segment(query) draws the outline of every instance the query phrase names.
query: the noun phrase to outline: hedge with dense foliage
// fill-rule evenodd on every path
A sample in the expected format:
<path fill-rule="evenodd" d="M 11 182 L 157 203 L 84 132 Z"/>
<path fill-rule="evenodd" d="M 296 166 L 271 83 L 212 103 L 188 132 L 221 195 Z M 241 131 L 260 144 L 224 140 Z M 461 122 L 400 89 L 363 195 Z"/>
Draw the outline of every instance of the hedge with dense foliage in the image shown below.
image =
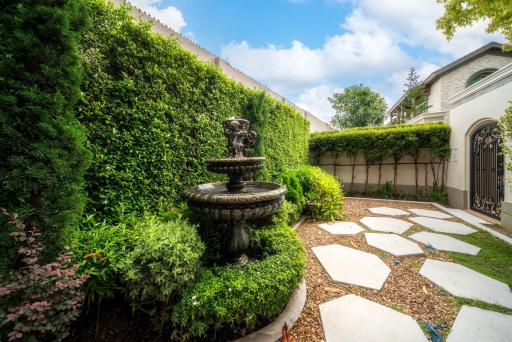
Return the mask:
<path fill-rule="evenodd" d="M 83 190 L 83 175 L 90 156 L 85 148 L 85 136 L 83 128 L 77 121 L 73 112 L 73 105 L 77 102 L 80 92 L 79 85 L 81 74 L 77 44 L 86 19 L 82 1 L 69 0 L 25 1 L 3 2 L 0 18 L 0 200 L 0 206 L 20 215 L 23 221 L 42 230 L 48 246 L 57 251 L 63 229 L 73 225 L 81 214 L 85 201 Z"/>
<path fill-rule="evenodd" d="M 420 148 L 431 148 L 434 156 L 445 157 L 449 155 L 449 142 L 451 130 L 447 123 L 435 122 L 437 123 L 431 123 L 404 125 L 356 128 L 343 130 L 318 133 L 312 134 L 310 142 L 310 152 L 317 157 L 323 154 L 331 154 L 344 153 L 353 154 L 361 151 L 366 157 L 366 159 L 376 160 L 385 159 L 396 154 L 417 154 Z"/>
<path fill-rule="evenodd" d="M 262 259 L 253 261 L 243 268 L 232 266 L 205 268 L 193 286 L 185 290 L 181 299 L 174 308 L 172 319 L 175 329 L 174 333 L 179 340 L 187 340 L 194 341 L 207 337 L 212 340 L 228 340 L 234 337 L 243 335 L 253 330 L 257 325 L 275 319 L 282 311 L 297 288 L 304 275 L 305 255 L 302 245 L 296 233 L 288 225 L 278 224 L 271 227 L 250 229 L 251 250 L 261 255 Z"/>
<path fill-rule="evenodd" d="M 184 187 L 217 179 L 206 171 L 205 162 L 208 158 L 227 156 L 226 140 L 223 134 L 222 121 L 231 116 L 252 117 L 254 103 L 259 94 L 227 78 L 213 65 L 199 61 L 196 57 L 180 48 L 176 41 L 151 32 L 149 24 L 135 22 L 125 8 L 116 8 L 102 0 L 87 0 L 92 23 L 83 40 L 82 49 L 85 73 L 82 85 L 83 97 L 78 108 L 78 119 L 88 128 L 88 145 L 94 156 L 93 162 L 86 175 L 87 189 L 91 202 L 89 209 L 94 210 L 102 217 L 116 217 L 119 206 L 125 211 L 154 211 L 158 205 L 171 206 L 180 201 Z M 257 122 L 259 136 L 266 158 L 266 169 L 270 178 L 275 178 L 283 169 L 306 162 L 308 153 L 309 124 L 296 110 L 267 96 L 263 102 L 264 122 Z"/>
<path fill-rule="evenodd" d="M 411 156 L 415 165 L 415 183 L 416 195 L 419 195 L 418 174 L 419 176 L 418 164 L 420 149 L 429 149 L 431 154 L 430 163 L 433 179 L 433 192 L 443 194 L 447 174 L 447 167 L 451 149 L 449 144 L 451 131 L 450 127 L 444 122 L 389 126 L 356 128 L 332 132 L 313 134 L 310 143 L 310 151 L 318 162 L 321 155 L 328 155 L 337 156 L 344 153 L 353 159 L 352 176 L 350 192 L 353 188 L 355 171 L 354 167 L 357 154 L 362 153 L 366 162 L 366 169 L 365 192 L 368 192 L 369 165 L 378 165 L 378 177 L 377 192 L 381 191 L 381 168 L 384 160 L 389 158 L 393 159 L 394 165 L 393 194 L 397 194 L 398 173 L 398 165 L 401 159 L 407 155 Z M 447 199 L 443 196 L 443 202 Z"/>

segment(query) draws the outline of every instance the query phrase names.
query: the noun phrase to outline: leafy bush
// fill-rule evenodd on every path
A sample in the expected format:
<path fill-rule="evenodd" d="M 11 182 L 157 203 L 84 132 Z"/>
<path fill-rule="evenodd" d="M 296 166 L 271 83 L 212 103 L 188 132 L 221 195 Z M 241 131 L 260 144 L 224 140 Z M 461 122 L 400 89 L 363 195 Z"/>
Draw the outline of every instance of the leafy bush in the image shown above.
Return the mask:
<path fill-rule="evenodd" d="M 342 211 L 344 197 L 341 184 L 338 180 L 318 167 L 308 166 L 302 166 L 297 168 L 288 170 L 282 177 L 282 179 L 297 179 L 306 201 L 312 204 L 312 214 L 315 219 L 324 220 L 332 220 L 343 217 L 343 209 Z"/>
<path fill-rule="evenodd" d="M 16 271 L 9 283 L 0 284 L 0 339 L 9 341 L 22 340 L 34 341 L 41 340 L 47 340 L 60 341 L 68 335 L 70 323 L 74 321 L 79 316 L 81 304 L 84 298 L 84 293 L 79 289 L 87 278 L 87 274 L 79 276 L 75 272 L 78 265 L 69 265 L 72 258 L 72 253 L 68 252 L 61 253 L 55 262 L 42 265 L 39 262 L 43 248 L 39 231 L 33 227 L 27 228 L 15 215 L 11 215 L 9 223 L 18 227 L 19 231 L 11 232 L 10 236 L 16 238 L 20 246 L 18 250 L 22 267 Z"/>
<path fill-rule="evenodd" d="M 126 254 L 120 264 L 121 277 L 126 286 L 127 295 L 133 303 L 138 304 L 145 302 L 158 301 L 167 305 L 179 291 L 194 279 L 199 267 L 201 257 L 204 251 L 204 246 L 200 239 L 195 227 L 182 219 L 163 221 L 154 216 L 148 215 L 135 224 L 130 233 L 130 245 Z"/>
<path fill-rule="evenodd" d="M 297 205 L 291 202 L 285 200 L 279 210 L 272 218 L 272 223 L 278 225 L 293 225 L 298 222 L 301 216 L 302 212 Z"/>
<path fill-rule="evenodd" d="M 393 197 L 393 186 L 391 181 L 387 181 L 379 190 L 379 197 L 382 198 L 388 199 Z"/>
<path fill-rule="evenodd" d="M 275 225 L 264 229 L 250 229 L 251 249 L 261 254 L 262 259 L 251 262 L 244 268 L 233 266 L 216 267 L 209 269 L 203 269 L 196 283 L 192 286 L 185 290 L 181 299 L 174 308 L 172 317 L 175 337 L 184 340 L 194 341 L 205 337 L 226 340 L 243 335 L 256 328 L 260 324 L 270 321 L 279 315 L 298 286 L 304 274 L 305 258 L 305 253 L 297 234 L 286 225 Z"/>
<path fill-rule="evenodd" d="M 125 257 L 130 240 L 129 227 L 132 222 L 128 218 L 115 225 L 111 225 L 104 222 L 97 222 L 93 215 L 88 215 L 83 221 L 81 225 L 75 228 L 72 232 L 70 237 L 72 250 L 75 256 L 75 260 L 79 263 L 78 274 L 88 274 L 89 277 L 86 283 L 82 287 L 86 294 L 87 301 L 98 303 L 105 299 L 113 298 L 115 294 L 121 290 L 119 274 L 119 265 Z"/>
<path fill-rule="evenodd" d="M 43 231 L 47 252 L 60 251 L 62 230 L 74 224 L 80 215 L 85 204 L 85 197 L 83 192 L 84 174 L 89 158 L 85 145 L 85 136 L 83 128 L 77 121 L 72 109 L 79 97 L 80 91 L 79 86 L 81 72 L 77 50 L 77 43 L 86 18 L 82 1 L 70 0 L 31 1 L 19 0 L 3 3 L 0 18 L 0 117 L 0 205 L 20 215 L 24 222 L 37 227 Z"/>
<path fill-rule="evenodd" d="M 297 176 L 297 173 L 293 172 L 286 172 L 281 175 L 281 183 L 285 185 L 288 191 L 286 195 L 286 199 L 297 206 L 299 212 L 302 212 L 306 204 L 306 200 L 304 195 L 304 191 L 300 182 Z"/>
<path fill-rule="evenodd" d="M 448 124 L 443 122 L 375 127 L 355 128 L 332 132 L 325 132 L 312 134 L 310 142 L 310 151 L 319 163 L 320 156 L 325 154 L 335 156 L 344 152 L 353 158 L 359 153 L 364 156 L 367 165 L 379 165 L 379 176 L 378 187 L 380 187 L 380 167 L 385 159 L 392 158 L 394 162 L 394 172 L 393 189 L 394 195 L 398 195 L 397 187 L 398 169 L 397 165 L 403 157 L 407 155 L 411 156 L 415 164 L 416 193 L 419 194 L 418 175 L 418 159 L 421 148 L 430 149 L 431 155 L 430 163 L 433 175 L 433 182 L 443 193 L 447 174 L 448 160 L 451 152 L 450 143 L 451 130 Z M 367 185 L 369 176 L 369 167 L 367 167 L 365 186 Z M 353 186 L 354 172 L 353 168 L 351 191 Z M 435 163 L 440 163 L 439 167 L 434 167 Z"/>
<path fill-rule="evenodd" d="M 153 33 L 148 24 L 140 24 L 133 19 L 126 7 L 118 8 L 102 0 L 86 0 L 93 23 L 82 39 L 81 49 L 85 74 L 82 86 L 83 97 L 76 110 L 80 122 L 88 128 L 88 144 L 94 156 L 93 162 L 86 175 L 87 191 L 91 199 L 88 211 L 95 211 L 98 218 L 116 219 L 115 207 L 122 203 L 128 212 L 156 211 L 158 201 L 165 207 L 176 206 L 182 199 L 182 192 L 185 187 L 213 180 L 204 165 L 207 159 L 228 155 L 221 122 L 231 116 L 251 117 L 256 92 L 229 79 L 213 65 L 199 61 L 195 56 L 183 50 L 175 40 Z M 262 103 L 265 122 L 254 122 L 255 126 L 260 126 L 258 148 L 266 157 L 266 169 L 270 178 L 275 178 L 286 168 L 295 166 L 307 161 L 309 133 L 309 123 L 292 107 L 266 96 Z"/>

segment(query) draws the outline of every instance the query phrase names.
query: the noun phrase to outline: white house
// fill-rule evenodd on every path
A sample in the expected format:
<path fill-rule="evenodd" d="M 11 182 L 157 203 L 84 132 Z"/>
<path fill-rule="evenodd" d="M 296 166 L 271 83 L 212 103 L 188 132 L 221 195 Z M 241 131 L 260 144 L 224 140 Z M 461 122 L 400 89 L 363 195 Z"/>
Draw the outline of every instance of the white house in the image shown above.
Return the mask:
<path fill-rule="evenodd" d="M 456 208 L 470 209 L 500 220 L 504 226 L 512 228 L 512 197 L 511 184 L 506 184 L 505 175 L 504 163 L 500 148 L 501 138 L 498 133 L 497 123 L 512 100 L 512 53 L 504 53 L 499 43 L 490 43 L 432 73 L 424 82 L 428 90 L 428 106 L 423 114 L 411 119 L 408 123 L 435 121 L 447 121 L 452 129 L 451 142 L 452 153 L 448 168 L 447 189 L 450 204 Z M 388 112 L 399 111 L 402 97 Z"/>

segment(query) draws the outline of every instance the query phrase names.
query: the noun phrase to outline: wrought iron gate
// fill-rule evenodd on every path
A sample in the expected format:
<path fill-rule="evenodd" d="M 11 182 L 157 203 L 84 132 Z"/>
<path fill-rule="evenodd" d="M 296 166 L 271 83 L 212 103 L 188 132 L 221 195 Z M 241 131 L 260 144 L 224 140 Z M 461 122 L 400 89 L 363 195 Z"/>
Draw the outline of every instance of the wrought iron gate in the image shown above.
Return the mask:
<path fill-rule="evenodd" d="M 501 213 L 501 203 L 504 197 L 504 163 L 500 144 L 502 140 L 496 123 L 486 125 L 478 129 L 471 137 L 471 164 L 470 175 L 471 179 L 470 188 L 470 205 L 472 209 L 495 218 L 499 218 Z"/>

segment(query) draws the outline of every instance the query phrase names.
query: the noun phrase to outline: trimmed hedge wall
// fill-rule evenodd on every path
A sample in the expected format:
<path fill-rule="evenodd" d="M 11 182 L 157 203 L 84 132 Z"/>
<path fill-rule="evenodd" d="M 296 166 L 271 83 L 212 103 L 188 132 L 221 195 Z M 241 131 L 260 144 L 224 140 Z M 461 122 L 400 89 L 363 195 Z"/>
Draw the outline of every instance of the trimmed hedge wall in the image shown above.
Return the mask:
<path fill-rule="evenodd" d="M 206 171 L 205 162 L 209 158 L 227 156 L 227 143 L 223 134 L 222 121 L 232 116 L 249 118 L 257 92 L 227 78 L 213 65 L 199 61 L 196 57 L 180 48 L 178 42 L 152 32 L 149 24 L 134 21 L 125 6 L 121 9 L 101 0 L 86 0 L 93 23 L 85 34 L 81 48 L 85 73 L 82 85 L 83 97 L 78 107 L 78 117 L 88 130 L 88 146 L 94 156 L 93 162 L 86 175 L 87 191 L 91 201 L 88 209 L 101 217 L 116 217 L 120 211 L 155 211 L 159 205 L 165 207 L 176 205 L 180 201 L 183 187 L 220 179 Z M 274 178 L 286 168 L 307 162 L 309 133 L 309 123 L 292 107 L 265 96 L 264 111 L 268 117 L 263 124 L 255 123 L 267 158 L 266 167 L 269 178 Z"/>
<path fill-rule="evenodd" d="M 317 133 L 312 134 L 310 142 L 310 152 L 317 157 L 326 153 L 343 153 L 354 154 L 358 152 L 363 152 L 367 159 L 376 160 L 385 159 L 394 155 L 413 155 L 417 154 L 420 148 L 431 148 L 435 157 L 448 157 L 450 153 L 449 143 L 451 130 L 448 124 L 440 122 L 405 125 L 370 127 L 365 127 L 342 130 Z"/>
<path fill-rule="evenodd" d="M 431 149 L 431 159 L 430 164 L 433 176 L 433 185 L 437 192 L 438 186 L 443 193 L 444 191 L 447 169 L 447 164 L 451 151 L 449 143 L 451 131 L 449 125 L 443 122 L 404 125 L 356 128 L 332 132 L 325 132 L 313 134 L 310 141 L 310 152 L 318 161 L 321 155 L 327 154 L 335 156 L 344 153 L 355 160 L 358 153 L 362 153 L 366 161 L 366 187 L 368 183 L 369 165 L 379 165 L 379 175 L 378 188 L 381 184 L 381 169 L 384 159 L 392 158 L 394 162 L 394 171 L 393 192 L 397 194 L 397 165 L 406 154 L 412 157 L 415 165 L 416 185 L 416 193 L 419 194 L 418 181 L 418 160 L 421 148 Z M 352 172 L 351 189 L 354 182 L 354 166 Z"/>

